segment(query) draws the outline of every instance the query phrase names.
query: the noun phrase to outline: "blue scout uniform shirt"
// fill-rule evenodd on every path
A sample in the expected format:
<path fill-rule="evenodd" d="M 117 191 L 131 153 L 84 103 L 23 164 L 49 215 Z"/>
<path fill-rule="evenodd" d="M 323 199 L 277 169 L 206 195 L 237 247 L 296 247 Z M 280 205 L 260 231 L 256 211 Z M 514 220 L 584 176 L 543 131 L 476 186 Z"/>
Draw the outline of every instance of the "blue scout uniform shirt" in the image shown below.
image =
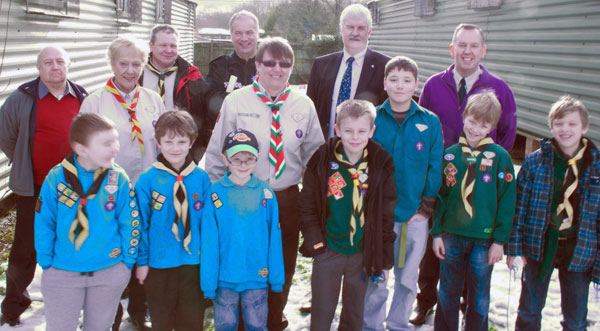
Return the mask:
<path fill-rule="evenodd" d="M 189 254 L 185 249 L 182 243 L 186 232 L 182 221 L 178 222 L 179 234 L 179 242 L 171 230 L 177 215 L 173 203 L 173 187 L 177 178 L 166 171 L 150 167 L 141 174 L 135 186 L 142 223 L 141 228 L 142 232 L 137 261 L 138 266 L 149 266 L 153 268 L 170 268 L 185 265 L 200 264 L 200 221 L 206 194 L 210 186 L 210 181 L 207 174 L 201 169 L 197 168 L 191 173 L 183 178 L 188 200 L 188 210 L 190 218 L 190 225 L 191 241 L 188 246 Z"/>
<path fill-rule="evenodd" d="M 266 182 L 258 179 L 253 175 L 247 184 L 239 187 L 230 181 L 228 172 L 224 177 L 212 185 L 208 193 L 202 217 L 201 246 L 201 286 L 206 298 L 215 298 L 217 287 L 223 287 L 240 292 L 245 290 L 265 288 L 270 285 L 273 292 L 281 292 L 284 284 L 284 272 L 282 246 L 277 203 L 274 193 Z"/>
<path fill-rule="evenodd" d="M 392 157 L 395 166 L 394 177 L 398 198 L 396 202 L 395 213 L 395 222 L 405 222 L 417 212 L 423 196 L 429 198 L 437 197 L 441 183 L 443 143 L 442 138 L 441 125 L 437 115 L 419 106 L 413 100 L 401 126 L 393 115 L 388 98 L 385 102 L 377 107 L 377 115 L 375 121 L 375 131 L 373 140 L 380 144 Z"/>
<path fill-rule="evenodd" d="M 89 235 L 78 251 L 68 237 L 69 230 L 75 217 L 80 199 L 66 182 L 63 167 L 60 163 L 51 170 L 44 181 L 36 208 L 35 223 L 35 247 L 37 254 L 37 260 L 43 269 L 51 267 L 68 271 L 87 272 L 101 270 L 112 266 L 122 261 L 131 269 L 136 260 L 140 231 L 139 213 L 136 204 L 134 191 L 130 189 L 129 178 L 121 167 L 114 165 L 108 173 L 95 197 L 87 202 L 86 208 L 89 221 Z M 79 179 L 84 192 L 88 191 L 93 182 L 94 171 L 87 171 L 78 164 L 76 154 L 75 161 Z"/>

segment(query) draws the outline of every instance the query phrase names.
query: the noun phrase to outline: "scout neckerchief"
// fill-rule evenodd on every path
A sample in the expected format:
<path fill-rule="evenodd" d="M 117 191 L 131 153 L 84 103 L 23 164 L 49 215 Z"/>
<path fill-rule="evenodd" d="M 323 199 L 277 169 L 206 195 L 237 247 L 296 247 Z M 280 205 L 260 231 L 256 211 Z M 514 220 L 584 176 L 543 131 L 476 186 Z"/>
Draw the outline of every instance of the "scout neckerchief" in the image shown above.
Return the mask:
<path fill-rule="evenodd" d="M 178 224 L 181 220 L 185 229 L 183 245 L 186 251 L 191 254 L 188 248 L 188 246 L 191 241 L 191 229 L 188 205 L 189 206 L 186 188 L 182 179 L 192 173 L 197 166 L 193 161 L 190 155 L 187 156 L 180 172 L 173 169 L 170 163 L 166 160 L 162 154 L 158 154 L 157 161 L 153 163 L 153 167 L 160 170 L 163 170 L 174 176 L 176 180 L 173 186 L 173 203 L 176 213 L 176 217 L 171 229 L 177 241 L 180 241 L 179 236 Z"/>
<path fill-rule="evenodd" d="M 559 228 L 559 232 L 572 226 L 574 219 L 574 206 L 576 207 L 578 203 L 578 197 L 575 193 L 579 183 L 579 170 L 577 164 L 583 157 L 588 145 L 588 141 L 586 138 L 582 138 L 582 146 L 575 154 L 572 158 L 566 157 L 564 158 L 568 160 L 568 167 L 566 171 L 563 183 L 560 201 L 555 214 L 559 215 L 565 210 L 568 220 L 567 222 L 562 222 Z M 559 148 L 556 149 L 564 156 Z"/>
<path fill-rule="evenodd" d="M 474 150 L 472 150 L 467 141 L 464 131 L 459 138 L 459 144 L 466 158 L 468 166 L 461 185 L 461 193 L 465 209 L 471 218 L 473 217 L 472 196 L 477 172 L 476 163 L 477 158 L 489 145 L 494 143 L 492 139 L 488 136 L 487 136 L 478 143 Z"/>
<path fill-rule="evenodd" d="M 146 65 L 147 68 L 158 76 L 158 89 L 157 91 L 163 100 L 164 102 L 165 95 L 165 91 L 164 82 L 166 78 L 167 77 L 174 72 L 178 71 L 178 66 L 174 65 L 172 66 L 164 72 L 161 71 L 157 68 L 149 61 Z"/>
<path fill-rule="evenodd" d="M 342 147 L 341 140 L 336 143 L 335 152 L 334 151 L 335 157 L 348 171 L 350 173 L 353 180 L 352 205 L 352 211 L 350 221 L 350 243 L 352 247 L 354 245 L 353 241 L 357 226 L 356 217 L 357 213 L 359 216 L 359 222 L 361 229 L 364 225 L 365 220 L 364 215 L 363 200 L 361 194 L 361 189 L 366 183 L 361 183 L 360 176 L 365 174 L 368 164 L 367 158 L 368 154 L 366 147 L 363 152 L 362 160 L 356 168 L 353 164 L 346 160 L 345 161 L 341 151 Z"/>
<path fill-rule="evenodd" d="M 286 164 L 284 157 L 283 145 L 279 111 L 282 106 L 288 97 L 291 91 L 289 83 L 286 84 L 286 88 L 283 94 L 274 102 L 262 93 L 258 85 L 258 76 L 253 83 L 253 88 L 256 95 L 272 110 L 272 122 L 270 132 L 270 143 L 269 160 L 275 167 L 275 178 L 278 179 L 284 171 Z"/>
<path fill-rule="evenodd" d="M 88 200 L 94 199 L 95 196 L 99 190 L 102 183 L 107 174 L 108 169 L 104 168 L 98 168 L 94 173 L 94 180 L 86 195 L 78 178 L 78 173 L 77 168 L 74 164 L 75 155 L 72 151 L 62 162 L 64 176 L 67 183 L 75 192 L 79 197 L 76 216 L 70 227 L 68 235 L 71 243 L 75 244 L 75 249 L 78 250 L 89 235 L 89 222 L 86 207 Z"/>
<path fill-rule="evenodd" d="M 131 107 L 127 104 L 114 85 L 110 78 L 105 86 L 105 89 L 112 93 L 115 97 L 118 102 L 127 110 L 130 116 L 130 120 L 132 125 L 132 142 L 137 138 L 139 142 L 142 154 L 144 154 L 144 146 L 141 128 L 136 116 L 135 111 L 140 93 L 139 88 L 139 84 L 136 84 L 136 92 Z"/>

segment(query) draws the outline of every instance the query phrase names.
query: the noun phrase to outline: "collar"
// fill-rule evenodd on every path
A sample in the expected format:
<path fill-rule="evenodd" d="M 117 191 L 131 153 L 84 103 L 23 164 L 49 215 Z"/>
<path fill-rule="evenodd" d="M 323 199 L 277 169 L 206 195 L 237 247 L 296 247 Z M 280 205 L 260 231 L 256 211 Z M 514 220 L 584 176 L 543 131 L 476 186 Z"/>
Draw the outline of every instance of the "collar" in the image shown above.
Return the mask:
<path fill-rule="evenodd" d="M 260 91 L 270 99 L 271 99 L 272 102 L 273 100 L 272 98 L 273 96 L 269 94 L 269 93 L 262 85 L 260 81 L 260 76 L 257 83 L 258 84 Z M 284 89 L 276 96 L 275 101 L 279 99 L 284 93 L 286 90 L 285 86 Z"/>
<path fill-rule="evenodd" d="M 179 57 L 179 54 L 178 56 L 173 62 L 167 69 L 168 70 L 161 71 L 161 73 L 165 73 L 166 72 L 172 67 L 177 64 L 177 61 Z M 154 67 L 154 68 L 158 69 L 158 66 L 155 65 L 152 60 L 152 53 L 149 54 L 148 62 L 152 64 Z"/>
<path fill-rule="evenodd" d="M 406 113 L 405 119 L 412 115 L 414 113 L 418 111 L 422 111 L 422 108 L 413 100 L 415 99 L 411 99 L 411 101 L 409 109 Z M 390 116 L 394 118 L 396 117 L 394 117 L 389 98 L 387 98 L 384 102 L 382 107 L 384 111 L 385 112 Z"/>
<path fill-rule="evenodd" d="M 114 78 L 111 78 L 112 81 L 115 88 L 123 98 L 126 101 L 132 101 L 134 98 L 136 93 L 136 89 L 134 88 L 130 93 L 126 93 L 122 91 L 118 88 L 117 84 L 115 84 Z M 141 84 L 140 87 L 141 89 Z"/>
<path fill-rule="evenodd" d="M 467 93 L 471 89 L 474 84 L 479 78 L 482 72 L 482 70 L 481 66 L 478 66 L 477 70 L 472 74 L 466 77 L 463 78 L 465 78 Z M 457 88 L 460 84 L 460 82 L 463 77 L 455 70 L 454 69 L 454 65 L 452 68 L 452 72 L 454 81 Z"/>
<path fill-rule="evenodd" d="M 44 98 L 46 95 L 50 93 L 50 92 L 46 85 L 40 79 L 38 87 L 38 96 L 40 100 Z M 74 95 L 72 96 L 77 97 L 75 93 L 75 92 L 67 80 L 66 85 L 65 93 L 59 97 L 55 96 L 59 100 L 63 98 L 65 96 L 69 94 Z"/>
<path fill-rule="evenodd" d="M 223 177 L 220 181 L 221 181 L 221 184 L 225 187 L 240 187 L 234 183 L 228 178 L 231 173 L 229 170 Z M 251 174 L 251 178 L 250 179 L 245 185 L 241 186 L 241 187 L 245 187 L 254 188 L 258 186 L 259 181 L 254 174 Z"/>
<path fill-rule="evenodd" d="M 353 56 L 355 60 L 353 62 L 360 66 L 363 62 L 364 61 L 367 50 L 367 47 L 364 47 L 366 48 L 362 51 Z M 348 58 L 352 56 L 344 49 L 343 52 L 342 63 L 345 64 Z"/>

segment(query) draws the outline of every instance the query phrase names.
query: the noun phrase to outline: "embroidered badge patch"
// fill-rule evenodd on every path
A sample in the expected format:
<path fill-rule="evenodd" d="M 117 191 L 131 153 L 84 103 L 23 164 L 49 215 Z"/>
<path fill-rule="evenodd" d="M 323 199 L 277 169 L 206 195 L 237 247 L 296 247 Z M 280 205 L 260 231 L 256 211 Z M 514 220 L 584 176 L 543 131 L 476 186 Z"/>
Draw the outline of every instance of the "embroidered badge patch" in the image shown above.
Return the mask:
<path fill-rule="evenodd" d="M 481 160 L 481 164 L 487 166 L 491 166 L 489 167 L 493 166 L 493 160 L 491 159 L 485 158 Z"/>
<path fill-rule="evenodd" d="M 505 173 L 503 172 L 499 172 L 498 174 L 498 178 L 501 180 L 503 180 L 505 177 Z"/>
<path fill-rule="evenodd" d="M 39 197 L 36 203 L 35 210 L 38 213 L 40 213 L 42 205 L 41 197 Z"/>
<path fill-rule="evenodd" d="M 264 208 L 266 208 L 267 204 L 267 202 L 266 198 L 263 198 L 261 203 Z"/>
<path fill-rule="evenodd" d="M 135 208 L 136 206 L 136 204 L 134 200 L 131 200 L 129 205 L 131 208 Z"/>
<path fill-rule="evenodd" d="M 121 251 L 119 248 L 114 248 L 110 254 L 109 253 L 109 257 L 113 258 L 117 258 L 120 255 Z"/>
<path fill-rule="evenodd" d="M 139 236 L 140 232 L 138 229 L 133 229 L 131 233 L 132 237 L 136 237 Z"/>
<path fill-rule="evenodd" d="M 485 165 L 481 164 L 480 165 L 479 170 L 483 172 L 487 170 L 487 167 Z"/>
<path fill-rule="evenodd" d="M 110 194 L 114 194 L 118 189 L 118 186 L 116 185 L 105 185 L 104 188 L 105 191 Z"/>
<path fill-rule="evenodd" d="M 130 255 L 134 255 L 136 253 L 136 249 L 134 247 L 130 247 L 132 248 L 129 248 L 128 252 Z"/>
<path fill-rule="evenodd" d="M 333 195 L 336 200 L 342 199 L 344 195 L 341 191 L 347 184 L 339 172 L 335 172 L 332 176 L 329 177 L 328 182 L 328 190 L 327 197 Z"/>
<path fill-rule="evenodd" d="M 455 156 L 453 154 L 449 153 L 447 154 L 445 154 L 444 157 L 445 160 L 450 161 L 454 160 Z"/>
<path fill-rule="evenodd" d="M 131 246 L 137 246 L 139 242 L 139 240 L 135 238 L 132 238 L 129 243 L 130 243 Z"/>
<path fill-rule="evenodd" d="M 259 276 L 260 275 L 264 278 L 266 278 L 268 276 L 269 272 L 267 268 L 264 268 L 258 271 Z"/>
<path fill-rule="evenodd" d="M 161 210 L 163 205 L 166 200 L 166 196 L 163 195 L 156 191 L 153 191 L 151 195 L 152 197 L 152 201 L 153 209 L 156 210 Z"/>
<path fill-rule="evenodd" d="M 198 211 L 199 210 L 202 208 L 202 202 L 198 200 L 194 202 L 193 207 L 194 209 Z"/>
<path fill-rule="evenodd" d="M 419 151 L 423 150 L 424 146 L 424 144 L 420 141 L 415 144 L 415 148 L 418 152 Z"/>
<path fill-rule="evenodd" d="M 214 193 L 212 193 L 211 197 L 212 201 L 220 200 L 219 199 L 219 198 L 216 192 Z"/>
<path fill-rule="evenodd" d="M 192 199 L 195 200 L 199 199 L 199 197 L 200 197 L 198 193 L 194 193 Z"/>
<path fill-rule="evenodd" d="M 132 224 L 131 222 L 132 227 L 138 227 L 140 223 L 138 219 L 136 219 L 132 220 Z"/>
<path fill-rule="evenodd" d="M 116 205 L 114 201 L 110 201 L 106 202 L 104 206 L 106 211 L 111 211 L 115 209 Z"/>
<path fill-rule="evenodd" d="M 425 124 L 415 124 L 416 128 L 420 131 L 418 132 L 422 132 L 428 129 L 428 126 Z"/>
<path fill-rule="evenodd" d="M 331 162 L 329 163 L 330 169 L 335 170 L 339 169 L 339 164 L 335 162 Z"/>
<path fill-rule="evenodd" d="M 268 189 L 265 188 L 264 191 L 264 198 L 267 199 L 272 199 L 273 197 L 273 196 L 272 192 Z"/>
<path fill-rule="evenodd" d="M 296 113 L 292 115 L 292 118 L 295 120 L 293 121 L 299 122 L 303 120 L 304 119 L 304 115 Z"/>
<path fill-rule="evenodd" d="M 138 217 L 139 213 L 137 210 L 132 210 L 131 213 L 131 217 L 135 218 Z"/>
<path fill-rule="evenodd" d="M 57 186 L 58 194 L 58 201 L 63 204 L 69 207 L 70 208 L 74 206 L 76 202 L 79 198 L 78 194 L 73 191 L 64 184 L 60 182 Z"/>
<path fill-rule="evenodd" d="M 107 179 L 106 184 L 109 185 L 117 185 L 118 183 L 119 176 L 119 172 L 115 170 L 110 170 L 107 175 Z"/>
<path fill-rule="evenodd" d="M 298 139 L 302 138 L 303 134 L 303 131 L 301 129 L 297 129 L 295 132 L 296 135 Z"/>
<path fill-rule="evenodd" d="M 448 163 L 443 172 L 444 172 L 445 177 L 446 181 L 446 185 L 450 187 L 455 185 L 456 181 L 455 176 L 457 172 L 457 168 L 451 163 Z"/>
<path fill-rule="evenodd" d="M 512 182 L 513 178 L 513 175 L 510 173 L 506 173 L 505 178 L 505 179 L 508 183 Z"/>
<path fill-rule="evenodd" d="M 216 200 L 214 201 L 213 202 L 213 203 L 215 207 L 215 208 L 219 209 L 223 205 L 221 201 L 220 200 Z"/>
<path fill-rule="evenodd" d="M 483 154 L 486 158 L 490 159 L 494 158 L 496 154 L 494 153 L 496 152 L 488 151 L 484 151 Z"/>
<path fill-rule="evenodd" d="M 490 182 L 492 178 L 490 174 L 488 173 L 486 173 L 482 175 L 482 181 L 486 183 L 489 183 Z"/>
<path fill-rule="evenodd" d="M 324 246 L 323 242 L 320 242 L 318 243 L 314 245 L 313 244 L 313 249 L 315 249 L 315 250 L 320 248 L 324 247 Z"/>

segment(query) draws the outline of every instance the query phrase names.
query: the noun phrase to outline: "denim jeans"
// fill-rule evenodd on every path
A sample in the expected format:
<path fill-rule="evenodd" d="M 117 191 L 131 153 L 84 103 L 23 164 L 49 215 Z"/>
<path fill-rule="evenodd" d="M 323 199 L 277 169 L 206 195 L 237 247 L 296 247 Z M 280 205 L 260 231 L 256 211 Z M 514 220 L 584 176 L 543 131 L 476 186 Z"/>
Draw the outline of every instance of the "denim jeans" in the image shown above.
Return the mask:
<path fill-rule="evenodd" d="M 591 279 L 591 272 L 575 272 L 569 271 L 567 265 L 563 265 L 558 268 L 558 272 L 561 294 L 561 308 L 563 316 L 562 326 L 564 330 L 586 330 L 587 324 L 587 314 L 589 287 Z M 528 258 L 522 274 L 522 286 L 516 323 L 515 330 L 541 330 L 542 311 L 546 300 L 551 274 L 541 281 L 537 277 L 537 271 L 540 263 L 532 259 Z"/>
<path fill-rule="evenodd" d="M 464 237 L 460 237 L 446 233 L 442 233 L 445 250 L 445 259 L 440 261 L 440 286 L 434 322 L 434 329 L 439 331 L 450 330 L 458 330 L 458 313 L 465 274 L 467 278 L 468 288 L 466 319 L 465 330 L 488 330 L 488 315 L 490 299 L 490 283 L 493 266 L 488 266 L 488 251 L 491 243 L 473 240 Z"/>
<path fill-rule="evenodd" d="M 385 330 L 383 323 L 385 319 L 387 330 L 413 330 L 414 326 L 408 322 L 412 311 L 412 307 L 416 297 L 417 291 L 418 267 L 425 252 L 429 228 L 427 219 L 418 219 L 407 225 L 407 237 L 405 263 L 403 268 L 398 268 L 398 260 L 400 235 L 402 223 L 394 222 L 394 231 L 397 236 L 394 242 L 394 268 L 395 282 L 391 306 L 386 318 L 386 303 L 388 296 L 387 284 L 368 282 L 363 319 L 363 330 Z"/>
<path fill-rule="evenodd" d="M 214 301 L 214 322 L 216 331 L 235 331 L 238 327 L 238 318 L 239 314 L 238 307 L 238 303 L 241 297 L 242 314 L 246 330 L 251 331 L 267 331 L 267 318 L 268 310 L 267 295 L 268 291 L 267 288 L 261 289 L 247 290 L 242 292 L 238 292 L 227 288 L 219 287 L 217 290 L 216 297 Z"/>

